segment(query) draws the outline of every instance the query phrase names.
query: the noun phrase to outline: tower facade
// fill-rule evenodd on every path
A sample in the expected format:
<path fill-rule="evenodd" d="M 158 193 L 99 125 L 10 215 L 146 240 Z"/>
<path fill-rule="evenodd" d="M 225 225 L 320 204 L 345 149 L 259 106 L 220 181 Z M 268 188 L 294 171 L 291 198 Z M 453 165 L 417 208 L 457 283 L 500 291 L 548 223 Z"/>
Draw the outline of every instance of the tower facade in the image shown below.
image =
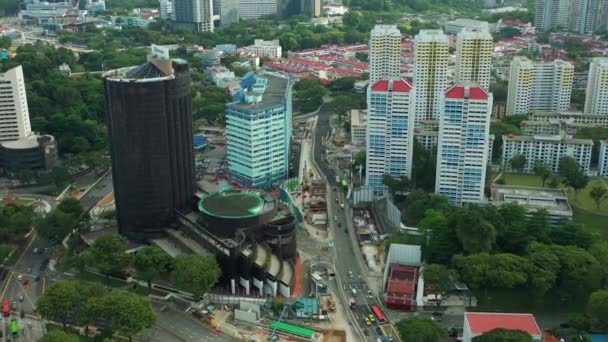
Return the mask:
<path fill-rule="evenodd" d="M 444 112 L 439 122 L 439 127 L 435 192 L 448 198 L 451 203 L 458 205 L 469 203 L 478 203 L 483 201 L 486 170 L 489 150 L 489 131 L 492 106 L 492 94 L 475 84 L 458 84 L 449 88 L 445 93 Z"/>
<path fill-rule="evenodd" d="M 455 83 L 462 83 L 471 82 L 476 83 L 485 89 L 489 89 L 490 83 L 490 78 L 493 44 L 493 39 L 488 30 L 466 30 L 466 29 L 457 34 L 456 57 L 456 78 Z"/>
<path fill-rule="evenodd" d="M 415 90 L 406 80 L 398 79 L 396 80 L 379 80 L 369 86 L 367 95 L 368 107 L 366 142 L 367 157 L 366 162 L 366 185 L 373 187 L 375 193 L 381 194 L 384 188 L 383 175 L 388 174 L 394 177 L 411 176 L 412 167 L 415 97 Z"/>
<path fill-rule="evenodd" d="M 178 27 L 182 27 L 187 28 L 195 32 L 213 32 L 213 0 L 173 0 L 173 12 L 174 24 Z"/>
<path fill-rule="evenodd" d="M 7 141 L 12 141 L 29 136 L 31 132 L 31 127 L 24 79 L 22 66 L 18 66 L 3 73 L 0 73 L 0 142 Z"/>
<path fill-rule="evenodd" d="M 440 30 L 422 30 L 415 37 L 415 66 L 413 83 L 416 89 L 416 106 L 415 119 L 417 124 L 422 121 L 437 121 L 440 116 L 444 93 L 447 86 L 448 63 L 449 49 L 447 36 Z"/>
<path fill-rule="evenodd" d="M 148 62 L 140 66 L 123 68 L 110 71 L 104 75 L 104 88 L 113 182 L 118 224 L 120 233 L 134 239 L 138 239 L 158 235 L 175 220 L 175 210 L 186 210 L 190 207 L 194 192 L 194 165 L 191 102 L 189 66 L 185 60 L 170 60 L 166 58 L 150 58 Z"/>
<path fill-rule="evenodd" d="M 525 57 L 515 57 L 511 63 L 508 98 L 507 99 L 507 115 L 522 114 L 527 114 L 531 111 L 563 111 L 569 108 L 572 89 L 572 84 L 574 72 L 574 67 L 571 63 L 560 60 L 556 60 L 552 62 L 545 62 L 533 63 Z"/>
<path fill-rule="evenodd" d="M 401 32 L 393 25 L 376 25 L 371 32 L 369 44 L 369 74 L 370 84 L 380 79 L 397 79 L 400 75 L 400 64 Z"/>
<path fill-rule="evenodd" d="M 608 58 L 594 58 L 590 64 L 584 111 L 587 114 L 608 115 Z"/>

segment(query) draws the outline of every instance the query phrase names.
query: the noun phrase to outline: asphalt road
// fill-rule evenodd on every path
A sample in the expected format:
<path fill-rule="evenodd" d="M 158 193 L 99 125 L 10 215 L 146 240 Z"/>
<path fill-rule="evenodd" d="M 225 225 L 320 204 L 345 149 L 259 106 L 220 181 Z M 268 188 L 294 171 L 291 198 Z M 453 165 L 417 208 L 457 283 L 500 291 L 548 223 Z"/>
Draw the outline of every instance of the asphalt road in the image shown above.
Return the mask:
<path fill-rule="evenodd" d="M 13 304 L 12 313 L 18 315 L 22 312 L 28 314 L 34 314 L 35 305 L 47 285 L 46 271 L 48 263 L 47 251 L 44 250 L 50 246 L 47 242 L 35 236 L 23 251 L 19 251 L 21 254 L 15 265 L 9 268 L 9 273 L 2 285 L 2 291 L 0 298 L 9 300 Z M 42 250 L 42 254 L 33 254 L 35 248 Z"/>
<path fill-rule="evenodd" d="M 355 298 L 357 304 L 352 310 L 356 320 L 355 324 L 359 325 L 361 331 L 370 333 L 366 340 L 376 342 L 378 337 L 374 326 L 367 326 L 365 319 L 372 313 L 369 306 L 373 304 L 378 304 L 375 298 L 368 296 L 368 287 L 360 264 L 355 256 L 357 246 L 354 246 L 346 227 L 353 225 L 347 223 L 348 218 L 345 212 L 335 201 L 341 190 L 335 183 L 336 174 L 327 161 L 326 147 L 324 145 L 324 141 L 329 139 L 331 132 L 330 120 L 332 115 L 325 104 L 319 111 L 314 140 L 315 139 L 313 155 L 315 161 L 321 172 L 331 185 L 331 192 L 328 197 L 329 217 L 338 217 L 334 225 L 335 232 L 334 237 L 334 244 L 336 252 L 336 272 L 345 295 L 343 306 L 349 308 L 349 298 Z M 341 224 L 338 228 L 337 221 Z"/>

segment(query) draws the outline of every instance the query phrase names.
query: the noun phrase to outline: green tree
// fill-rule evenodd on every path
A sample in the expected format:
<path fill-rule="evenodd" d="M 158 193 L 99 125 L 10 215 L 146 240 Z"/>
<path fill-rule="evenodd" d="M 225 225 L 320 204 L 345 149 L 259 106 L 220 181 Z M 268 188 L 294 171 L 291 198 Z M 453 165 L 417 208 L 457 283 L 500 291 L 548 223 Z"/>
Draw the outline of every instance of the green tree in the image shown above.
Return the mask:
<path fill-rule="evenodd" d="M 594 201 L 598 210 L 600 209 L 600 205 L 602 201 L 606 198 L 606 194 L 608 191 L 605 186 L 599 185 L 601 186 L 595 186 L 591 189 L 589 194 L 590 196 Z"/>
<path fill-rule="evenodd" d="M 436 156 L 437 150 L 434 146 L 430 152 L 421 145 L 421 144 L 414 140 L 412 172 L 412 188 L 425 190 L 428 192 L 434 192 L 436 169 Z"/>
<path fill-rule="evenodd" d="M 598 290 L 600 291 L 593 292 L 589 298 L 587 306 L 587 312 L 598 328 L 603 329 L 608 329 L 608 290 Z"/>
<path fill-rule="evenodd" d="M 508 82 L 506 81 L 500 80 L 490 85 L 490 92 L 492 92 L 494 99 L 495 102 L 500 103 L 500 102 L 505 103 L 507 99 L 508 91 Z"/>
<path fill-rule="evenodd" d="M 568 317 L 568 324 L 579 332 L 585 332 L 589 330 L 591 328 L 589 318 L 582 314 L 578 313 L 573 313 L 575 314 L 570 314 Z"/>
<path fill-rule="evenodd" d="M 588 251 L 599 263 L 601 266 L 603 276 L 603 280 L 602 282 L 605 287 L 608 282 L 608 242 L 604 241 L 597 241 L 591 245 Z"/>
<path fill-rule="evenodd" d="M 474 288 L 513 288 L 527 284 L 529 280 L 529 275 L 534 268 L 530 261 L 517 255 L 504 253 L 491 255 L 486 253 L 480 253 L 467 256 L 458 255 L 454 257 L 454 263 L 460 274 L 462 279 L 466 279 L 468 284 Z"/>
<path fill-rule="evenodd" d="M 89 263 L 94 267 L 107 276 L 119 274 L 119 273 L 123 272 L 130 263 L 131 257 L 126 253 L 128 244 L 128 241 L 124 238 L 116 234 L 103 236 L 97 239 L 88 250 L 89 256 Z"/>
<path fill-rule="evenodd" d="M 425 255 L 426 262 L 445 264 L 449 263 L 453 255 L 461 252 L 461 247 L 459 243 L 454 228 L 448 225 L 448 221 L 443 212 L 438 210 L 428 209 L 419 224 L 420 229 L 423 233 L 426 242 Z"/>
<path fill-rule="evenodd" d="M 147 281 L 148 288 L 151 288 L 151 282 L 158 277 L 162 269 L 166 266 L 170 259 L 170 258 L 161 248 L 154 246 L 147 246 L 138 251 L 134 259 L 134 266 L 137 271 L 137 278 Z"/>
<path fill-rule="evenodd" d="M 279 315 L 283 309 L 284 305 L 283 301 L 282 301 L 278 298 L 276 297 L 272 299 L 270 307 L 272 311 L 275 315 Z"/>
<path fill-rule="evenodd" d="M 388 174 L 384 174 L 382 178 L 384 186 L 385 184 L 393 195 L 398 192 L 405 192 L 409 190 L 410 184 L 409 178 L 406 176 L 402 176 L 397 179 L 393 177 Z"/>
<path fill-rule="evenodd" d="M 526 158 L 524 155 L 520 154 L 519 155 L 513 156 L 510 161 L 511 168 L 516 171 L 521 173 L 524 169 L 527 162 Z"/>
<path fill-rule="evenodd" d="M 106 317 L 110 322 L 111 326 L 119 333 L 127 337 L 130 342 L 134 336 L 145 329 L 154 326 L 157 320 L 156 314 L 151 304 L 147 299 L 135 294 L 118 291 L 113 291 L 103 299 L 104 306 L 106 310 Z"/>
<path fill-rule="evenodd" d="M 507 203 L 498 207 L 498 215 L 493 215 L 494 217 L 493 222 L 497 231 L 497 245 L 504 251 L 514 253 L 518 253 L 524 250 L 529 242 L 534 239 L 534 235 L 530 230 L 527 223 L 527 213 L 525 208 L 514 203 Z"/>
<path fill-rule="evenodd" d="M 57 321 L 62 323 L 64 329 L 66 328 L 68 318 L 74 307 L 77 305 L 80 298 L 77 287 L 78 282 L 70 280 L 59 280 L 49 286 L 40 298 L 37 304 L 37 309 L 39 313 L 43 318 Z"/>
<path fill-rule="evenodd" d="M 447 337 L 447 330 L 441 325 L 427 318 L 413 316 L 400 320 L 397 324 L 397 330 L 398 330 L 402 340 L 416 342 L 435 342 L 443 340 Z"/>
<path fill-rule="evenodd" d="M 602 268 L 598 261 L 588 252 L 581 248 L 573 246 L 561 246 L 553 245 L 551 247 L 560 260 L 560 271 L 558 275 L 558 286 L 567 291 L 572 295 L 581 294 L 585 294 L 596 290 L 600 287 L 602 279 Z"/>
<path fill-rule="evenodd" d="M 60 243 L 76 225 L 77 219 L 74 215 L 64 212 L 58 209 L 55 209 L 44 217 L 40 217 L 35 220 L 34 227 L 40 236 L 54 244 Z"/>
<path fill-rule="evenodd" d="M 423 277 L 426 285 L 431 286 L 434 290 L 436 301 L 438 308 L 441 304 L 440 295 L 442 296 L 446 289 L 450 280 L 451 272 L 446 266 L 439 264 L 429 264 L 424 267 L 423 272 Z"/>
<path fill-rule="evenodd" d="M 204 294 L 208 292 L 212 286 L 216 284 L 220 277 L 221 271 L 215 259 L 212 257 L 193 254 L 188 255 L 181 255 L 176 258 L 173 272 L 171 274 L 172 281 L 177 287 L 194 295 L 195 300 L 200 300 Z"/>
<path fill-rule="evenodd" d="M 80 217 L 84 212 L 84 208 L 81 203 L 77 199 L 69 197 L 67 197 L 61 201 L 57 207 L 57 209 L 67 214 L 69 214 L 76 218 Z"/>
<path fill-rule="evenodd" d="M 546 180 L 552 175 L 551 169 L 540 161 L 535 161 L 534 168 L 534 173 L 541 178 L 542 182 L 542 185 L 544 188 Z"/>
<path fill-rule="evenodd" d="M 500 328 L 496 328 L 481 335 L 473 338 L 473 342 L 532 342 L 533 340 L 531 335 L 524 331 L 520 330 L 509 330 Z"/>
<path fill-rule="evenodd" d="M 458 239 L 462 245 L 464 251 L 471 253 L 487 252 L 491 251 L 493 246 L 496 241 L 496 231 L 493 225 L 486 220 L 480 215 L 479 208 L 474 206 L 469 207 L 455 208 L 450 214 L 448 218 L 448 224 L 455 227 Z"/>
<path fill-rule="evenodd" d="M 78 342 L 80 341 L 79 336 L 72 334 L 70 334 L 58 329 L 55 329 L 51 330 L 38 341 L 41 342 Z"/>
<path fill-rule="evenodd" d="M 56 186 L 58 191 L 61 191 L 71 178 L 67 170 L 63 167 L 59 166 L 60 167 L 54 167 L 51 171 L 50 176 L 52 181 Z"/>
<path fill-rule="evenodd" d="M 578 200 L 578 192 L 586 186 L 588 182 L 588 177 L 580 167 L 575 159 L 571 157 L 567 156 L 561 158 L 559 162 L 559 174 L 562 178 L 565 185 L 573 188 L 575 192 L 575 199 Z"/>

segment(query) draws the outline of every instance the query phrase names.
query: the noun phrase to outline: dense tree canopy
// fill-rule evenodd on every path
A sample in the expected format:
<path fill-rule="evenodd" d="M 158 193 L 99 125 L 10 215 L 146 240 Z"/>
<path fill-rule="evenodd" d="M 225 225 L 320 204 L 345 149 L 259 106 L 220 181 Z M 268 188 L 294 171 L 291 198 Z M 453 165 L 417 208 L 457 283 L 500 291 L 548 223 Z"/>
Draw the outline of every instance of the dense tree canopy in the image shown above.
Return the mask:
<path fill-rule="evenodd" d="M 533 340 L 531 335 L 524 331 L 520 330 L 509 330 L 505 329 L 497 328 L 483 334 L 479 336 L 473 337 L 473 342 L 532 342 Z"/>
<path fill-rule="evenodd" d="M 171 278 L 173 283 L 182 290 L 190 292 L 194 295 L 195 300 L 200 300 L 220 278 L 221 270 L 213 257 L 199 255 L 193 254 L 188 255 L 181 255 L 175 258 L 174 269 L 171 274 Z"/>
<path fill-rule="evenodd" d="M 446 338 L 447 336 L 447 330 L 440 324 L 429 319 L 415 316 L 411 316 L 401 320 L 397 324 L 397 330 L 398 330 L 402 340 L 406 341 L 421 342 L 436 342 Z"/>

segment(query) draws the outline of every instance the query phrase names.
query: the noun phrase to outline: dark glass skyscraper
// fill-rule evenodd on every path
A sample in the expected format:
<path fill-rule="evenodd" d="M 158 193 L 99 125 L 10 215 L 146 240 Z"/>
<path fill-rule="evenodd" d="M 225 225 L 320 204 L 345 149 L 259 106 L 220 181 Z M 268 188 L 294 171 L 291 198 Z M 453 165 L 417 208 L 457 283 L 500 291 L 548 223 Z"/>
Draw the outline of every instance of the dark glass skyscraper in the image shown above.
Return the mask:
<path fill-rule="evenodd" d="M 189 66 L 186 61 L 164 58 L 150 58 L 148 62 L 140 66 L 117 69 L 104 74 L 104 88 L 115 200 L 120 234 L 136 240 L 158 235 L 173 222 L 175 209 L 187 209 L 192 201 L 194 190 L 194 163 Z"/>

